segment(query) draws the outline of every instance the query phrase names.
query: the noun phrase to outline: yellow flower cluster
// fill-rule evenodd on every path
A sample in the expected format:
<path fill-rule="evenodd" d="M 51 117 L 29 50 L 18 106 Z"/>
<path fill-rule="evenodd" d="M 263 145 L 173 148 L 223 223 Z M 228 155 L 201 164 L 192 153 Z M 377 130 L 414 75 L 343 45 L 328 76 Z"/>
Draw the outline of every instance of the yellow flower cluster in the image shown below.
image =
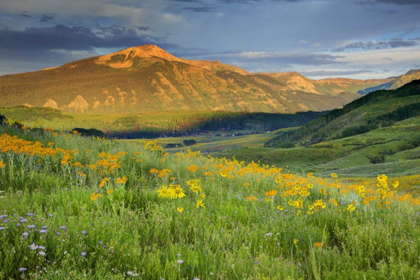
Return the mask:
<path fill-rule="evenodd" d="M 182 198 L 186 196 L 181 186 L 179 185 L 170 185 L 169 187 L 167 186 L 162 186 L 158 191 L 157 189 L 158 195 L 158 197 L 164 198 L 168 198 L 175 199 Z"/>
<path fill-rule="evenodd" d="M 98 193 L 99 194 L 92 193 L 91 196 L 90 200 L 93 201 L 97 200 L 98 198 L 102 196 L 102 195 Z"/>
<path fill-rule="evenodd" d="M 115 182 L 117 183 L 115 184 L 125 184 L 127 182 L 128 178 L 125 176 L 121 177 L 123 178 L 117 178 Z"/>

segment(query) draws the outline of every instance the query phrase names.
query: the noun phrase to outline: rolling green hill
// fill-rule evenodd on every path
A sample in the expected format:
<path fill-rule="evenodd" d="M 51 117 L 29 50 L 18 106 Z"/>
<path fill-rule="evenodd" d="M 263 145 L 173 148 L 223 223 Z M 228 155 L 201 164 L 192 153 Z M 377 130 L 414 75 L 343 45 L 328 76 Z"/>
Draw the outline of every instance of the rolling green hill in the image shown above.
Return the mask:
<path fill-rule="evenodd" d="M 367 95 L 347 105 L 342 109 L 333 111 L 299 128 L 282 130 L 272 133 L 272 138 L 266 142 L 265 146 L 245 148 L 225 151 L 218 154 L 219 156 L 234 157 L 245 161 L 260 160 L 265 163 L 274 164 L 278 166 L 292 166 L 294 171 L 307 172 L 314 172 L 320 176 L 325 176 L 331 172 L 335 172 L 341 176 L 350 177 L 367 177 L 382 173 L 386 173 L 393 176 L 406 176 L 420 174 L 420 81 L 414 81 L 399 89 L 388 91 L 378 91 Z"/>
<path fill-rule="evenodd" d="M 363 97 L 348 104 L 341 109 L 337 109 L 307 124 L 296 130 L 283 132 L 279 132 L 277 136 L 271 140 L 267 142 L 266 147 L 284 147 L 285 143 L 302 146 L 318 143 L 323 141 L 346 137 L 363 133 L 382 127 L 391 125 L 396 122 L 412 117 L 419 116 L 420 108 L 420 81 L 418 80 L 410 83 L 397 90 L 384 90 L 373 92 Z"/>

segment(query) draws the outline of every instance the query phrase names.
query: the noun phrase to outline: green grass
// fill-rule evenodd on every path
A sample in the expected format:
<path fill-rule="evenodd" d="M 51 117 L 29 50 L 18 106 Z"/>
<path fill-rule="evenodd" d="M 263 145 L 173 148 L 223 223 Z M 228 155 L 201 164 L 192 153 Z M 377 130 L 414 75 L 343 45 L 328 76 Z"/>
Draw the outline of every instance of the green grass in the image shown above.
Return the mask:
<path fill-rule="evenodd" d="M 0 130 L 2 145 L 0 161 L 6 165 L 0 169 L 0 202 L 0 278 L 9 279 L 120 279 L 135 277 L 142 279 L 302 279 L 416 279 L 420 277 L 419 250 L 420 252 L 419 202 L 415 200 L 402 202 L 389 198 L 390 207 L 379 207 L 379 200 L 366 205 L 362 204 L 363 197 L 349 186 L 332 179 L 312 178 L 284 173 L 277 169 L 199 156 L 193 153 L 182 154 L 166 154 L 157 147 L 147 146 L 120 141 L 100 141 L 66 134 L 55 136 L 50 132 L 22 130 L 2 126 Z M 46 152 L 43 147 L 25 149 L 28 143 L 21 143 L 22 150 L 6 151 L 5 146 L 17 146 L 13 139 L 6 143 L 4 134 L 15 135 L 19 138 L 42 143 L 45 147 L 54 141 L 53 149 L 60 148 L 73 157 L 66 163 L 62 152 L 41 158 L 37 155 L 30 156 L 26 152 Z M 160 198 L 156 191 L 168 183 L 179 184 L 187 196 L 181 199 Z M 287 202 L 298 199 L 300 195 L 287 195 L 289 185 L 305 189 L 310 183 L 314 184 L 309 196 L 303 196 L 303 211 Z M 189 179 L 199 179 L 205 198 L 200 197 L 188 188 L 187 183 Z M 100 165 L 97 161 L 102 159 L 119 164 L 113 171 L 100 172 Z M 311 215 L 305 212 L 317 200 L 322 200 L 327 206 Z M 280 191 L 267 202 L 265 193 L 272 189 Z M 355 200 L 357 209 L 352 212 L 346 210 Z M 196 200 L 203 200 L 205 208 L 196 208 Z M 321 148 L 317 157 L 330 157 Z M 101 188 L 100 183 L 104 177 L 111 179 Z M 304 147 L 297 152 L 302 158 L 306 155 Z M 170 170 L 168 176 L 159 177 L 164 169 Z M 92 202 L 91 196 L 98 193 L 103 195 Z M 115 179 L 127 177 L 124 183 L 117 183 Z M 46 247 L 31 250 L 31 244 Z M 330 203 L 329 199 L 337 199 L 337 207 Z M 155 175 L 149 171 L 154 168 L 161 172 Z M 79 161 L 84 167 L 71 165 Z M 183 213 L 177 212 L 177 207 L 183 207 Z M 316 241 L 323 244 L 319 248 L 315 246 Z M 281 211 L 276 208 L 280 205 L 285 208 Z M 278 183 L 274 179 L 283 175 Z M 114 190 L 108 195 L 104 190 Z M 247 201 L 253 195 L 256 200 Z M 193 172 L 191 166 L 199 168 Z M 96 171 L 91 165 L 96 163 Z"/>
<path fill-rule="evenodd" d="M 386 172 L 393 176 L 401 176 L 419 174 L 418 161 L 416 156 L 419 152 L 416 142 L 420 137 L 420 117 L 412 118 L 396 123 L 392 126 L 378 129 L 366 133 L 345 138 L 327 141 L 305 147 L 298 147 L 287 149 L 261 148 L 263 147 L 235 149 L 224 151 L 216 154 L 219 156 L 224 156 L 229 158 L 233 156 L 241 160 L 248 162 L 255 160 L 279 166 L 291 166 L 293 172 L 314 172 L 320 176 L 324 176 L 329 173 L 334 172 L 343 176 L 366 177 L 374 177 L 379 174 Z M 379 155 L 382 153 L 390 153 L 384 156 L 384 162 L 372 164 L 369 157 Z"/>
<path fill-rule="evenodd" d="M 213 111 L 161 111 L 138 113 L 118 113 L 96 114 L 75 114 L 63 113 L 57 110 L 49 108 L 27 107 L 4 107 L 0 108 L 0 114 L 12 121 L 17 120 L 30 127 L 49 127 L 57 130 L 70 131 L 76 127 L 88 129 L 94 128 L 102 131 L 113 137 L 134 139 L 132 138 L 155 137 L 162 135 L 172 135 L 175 131 L 179 135 L 188 133 L 189 135 L 207 131 L 212 131 L 216 134 L 228 130 L 232 135 L 232 131 L 251 132 L 264 132 L 281 128 L 300 126 L 313 120 L 320 116 L 325 114 L 325 112 L 304 112 L 293 114 L 281 114 Z"/>

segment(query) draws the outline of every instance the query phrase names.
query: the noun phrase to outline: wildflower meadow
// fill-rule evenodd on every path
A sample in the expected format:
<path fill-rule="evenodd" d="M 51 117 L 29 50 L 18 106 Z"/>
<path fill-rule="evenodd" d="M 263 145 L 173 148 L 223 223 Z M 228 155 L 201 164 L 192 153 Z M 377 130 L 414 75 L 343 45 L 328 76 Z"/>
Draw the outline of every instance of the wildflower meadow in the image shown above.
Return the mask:
<path fill-rule="evenodd" d="M 234 159 L 216 158 L 187 150 L 181 153 L 167 153 L 153 141 L 141 146 L 108 139 L 81 137 L 77 131 L 69 133 L 37 128 L 0 126 L 0 279 L 281 279 L 420 279 L 420 199 L 399 190 L 399 180 L 378 173 L 376 183 L 347 184 L 334 173 L 327 178 L 318 178 L 311 174 L 292 174 L 287 169 L 254 162 L 247 164 Z"/>

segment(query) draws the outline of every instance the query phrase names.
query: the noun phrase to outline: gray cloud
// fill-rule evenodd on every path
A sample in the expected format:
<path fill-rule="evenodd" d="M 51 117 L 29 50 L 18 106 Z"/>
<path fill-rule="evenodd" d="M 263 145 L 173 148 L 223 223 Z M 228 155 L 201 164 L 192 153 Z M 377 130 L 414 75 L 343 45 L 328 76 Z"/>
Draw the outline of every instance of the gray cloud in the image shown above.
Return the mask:
<path fill-rule="evenodd" d="M 50 27 L 45 27 L 41 28 L 35 27 L 27 28 L 23 30 L 0 29 L 0 50 L 15 50 L 46 51 L 55 49 L 72 50 L 91 50 L 94 48 L 113 48 L 147 44 L 159 44 L 165 47 L 174 47 L 174 45 L 167 43 L 164 39 L 145 34 L 138 34 L 137 29 L 147 29 L 147 27 L 142 27 L 128 28 L 120 26 L 102 27 L 95 30 L 84 26 L 76 26 L 57 25 Z"/>
<path fill-rule="evenodd" d="M 380 60 L 393 61 L 393 59 L 389 57 L 385 57 Z"/>
<path fill-rule="evenodd" d="M 218 60 L 226 64 L 235 65 L 251 72 L 277 72 L 292 68 L 296 65 L 303 67 L 310 66 L 333 65 L 344 65 L 348 63 L 338 59 L 346 57 L 340 56 L 336 56 L 328 54 L 310 53 L 295 53 L 265 52 L 225 52 L 223 53 L 204 54 L 203 53 L 192 56 L 186 56 L 186 58 L 204 60 Z"/>
<path fill-rule="evenodd" d="M 215 8 L 216 7 L 210 6 L 204 6 L 200 7 L 186 7 L 183 9 L 188 10 L 195 12 L 213 12 Z"/>
<path fill-rule="evenodd" d="M 191 3 L 202 3 L 202 1 L 198 0 L 170 0 L 168 1 L 176 2 Z"/>
<path fill-rule="evenodd" d="M 220 2 L 228 4 L 249 4 L 259 2 L 262 0 L 217 0 Z"/>
<path fill-rule="evenodd" d="M 19 15 L 23 17 L 26 18 L 32 18 L 30 15 L 23 13 Z"/>
<path fill-rule="evenodd" d="M 398 39 L 393 39 L 385 41 L 367 41 L 365 42 L 361 41 L 348 44 L 346 46 L 337 48 L 332 51 L 339 52 L 357 50 L 374 50 L 385 49 L 405 47 L 411 47 L 420 45 L 420 38 L 415 38 L 406 40 L 397 38 Z"/>
<path fill-rule="evenodd" d="M 363 4 L 371 4 L 380 3 L 387 4 L 404 5 L 420 5 L 420 1 L 416 0 L 360 0 L 356 3 Z"/>
<path fill-rule="evenodd" d="M 346 62 L 336 60 L 339 58 L 345 58 L 342 56 L 336 56 L 328 54 L 310 53 L 283 53 L 249 52 L 243 52 L 241 53 L 233 54 L 232 57 L 242 60 L 249 60 L 247 61 L 258 60 L 259 62 L 270 63 L 299 64 L 300 65 L 310 65 L 314 66 L 332 64 L 342 64 Z"/>
<path fill-rule="evenodd" d="M 43 15 L 43 16 L 40 21 L 41 22 L 48 22 L 54 19 L 54 18 L 53 16 Z"/>
<path fill-rule="evenodd" d="M 302 75 L 307 76 L 320 76 L 324 77 L 329 76 L 345 76 L 361 74 L 372 73 L 374 72 L 370 70 L 315 70 L 313 71 L 304 71 L 300 72 Z"/>

